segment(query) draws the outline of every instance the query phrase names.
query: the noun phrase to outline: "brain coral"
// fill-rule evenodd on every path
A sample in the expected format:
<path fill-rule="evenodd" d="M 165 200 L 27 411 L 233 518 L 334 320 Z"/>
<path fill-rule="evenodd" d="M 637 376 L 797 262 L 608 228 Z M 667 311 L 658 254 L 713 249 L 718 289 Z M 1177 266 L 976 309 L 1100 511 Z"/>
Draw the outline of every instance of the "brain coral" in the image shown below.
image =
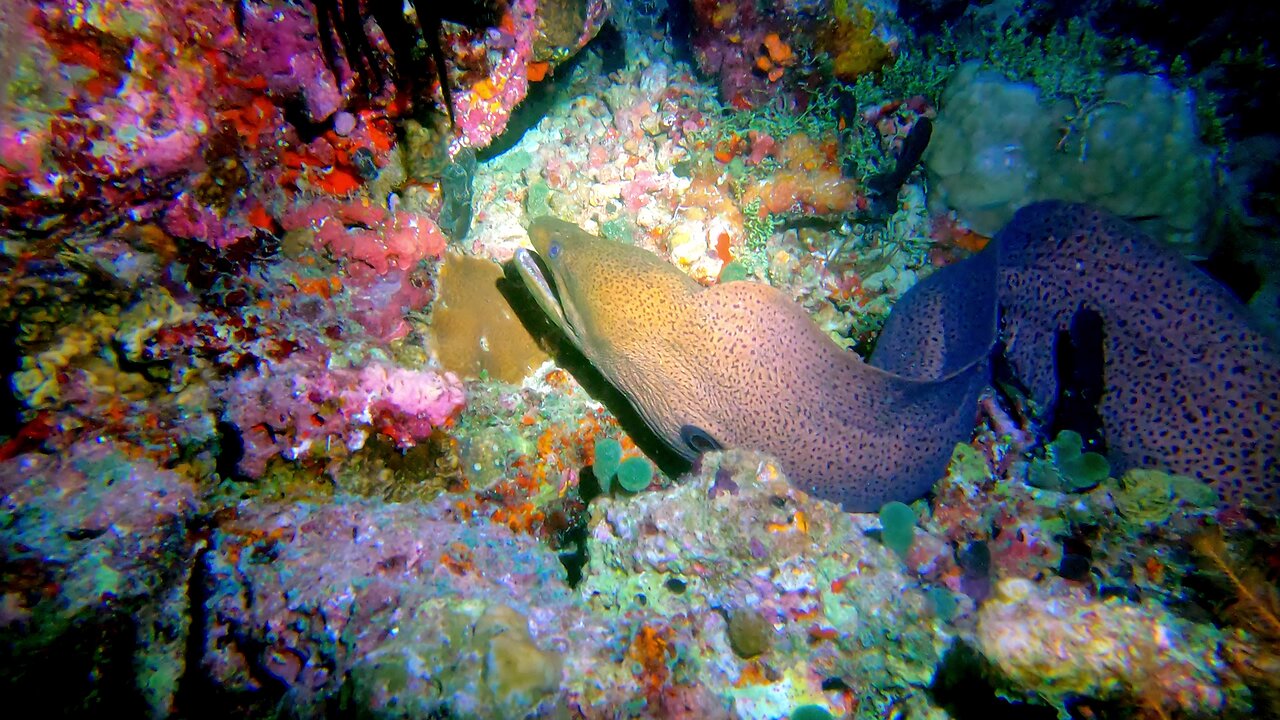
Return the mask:
<path fill-rule="evenodd" d="M 445 369 L 465 378 L 477 378 L 482 375 L 505 382 L 518 383 L 548 358 L 520 321 L 499 289 L 503 276 L 502 267 L 492 261 L 450 252 L 442 264 L 439 279 L 439 295 L 431 319 L 433 344 L 437 359 Z"/>

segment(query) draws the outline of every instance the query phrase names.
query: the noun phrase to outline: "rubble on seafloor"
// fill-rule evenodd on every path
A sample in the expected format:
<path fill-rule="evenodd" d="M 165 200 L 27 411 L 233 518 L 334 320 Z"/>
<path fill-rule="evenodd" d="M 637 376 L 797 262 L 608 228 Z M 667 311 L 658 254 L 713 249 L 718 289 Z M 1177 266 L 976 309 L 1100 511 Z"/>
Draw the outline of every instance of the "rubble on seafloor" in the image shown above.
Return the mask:
<path fill-rule="evenodd" d="M 431 503 L 393 504 L 350 498 L 319 504 L 248 500 L 194 545 L 181 531 L 193 511 L 193 490 L 176 475 L 131 458 L 128 448 L 82 445 L 65 465 L 13 460 L 4 465 L 5 511 L 15 520 L 3 537 L 35 540 L 27 525 L 44 522 L 43 541 L 19 556 L 35 575 L 54 573 L 19 597 L 11 586 L 5 596 L 8 630 L 52 622 L 83 624 L 110 612 L 130 616 L 149 670 L 141 675 L 154 711 L 164 713 L 183 700 L 175 679 L 194 671 L 233 696 L 260 708 L 284 696 L 299 716 L 316 716 L 339 699 L 379 718 L 443 714 L 459 717 L 611 717 L 620 712 L 666 717 L 782 718 L 799 706 L 821 706 L 834 716 L 878 717 L 892 710 L 922 717 L 946 717 L 936 694 L 940 670 L 959 646 L 977 648 L 997 670 L 993 680 L 1059 703 L 1071 695 L 1143 699 L 1180 712 L 1217 712 L 1244 686 L 1223 658 L 1227 636 L 1213 626 L 1177 618 L 1154 603 L 1090 599 L 1083 585 L 1007 578 L 981 607 L 959 587 L 924 581 L 915 569 L 931 552 L 921 530 L 907 562 L 880 539 L 885 529 L 874 516 L 850 514 L 794 489 L 769 457 L 743 451 L 707 454 L 681 485 L 638 495 L 599 498 L 585 532 L 591 547 L 582 581 L 571 587 L 560 559 L 535 537 L 474 518 L 448 496 Z M 194 618 L 171 627 L 168 645 L 156 639 L 167 619 Z M 201 638 L 197 657 L 182 650 L 189 632 Z"/>

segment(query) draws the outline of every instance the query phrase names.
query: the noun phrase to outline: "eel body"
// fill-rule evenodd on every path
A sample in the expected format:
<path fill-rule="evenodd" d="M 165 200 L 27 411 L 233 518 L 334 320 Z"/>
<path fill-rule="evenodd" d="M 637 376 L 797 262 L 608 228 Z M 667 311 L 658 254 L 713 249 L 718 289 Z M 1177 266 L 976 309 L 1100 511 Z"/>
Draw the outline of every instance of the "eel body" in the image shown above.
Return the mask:
<path fill-rule="evenodd" d="M 1249 311 L 1223 286 L 1173 251 L 1108 213 L 1081 205 L 1047 201 L 1022 209 L 997 236 L 999 301 L 1003 340 L 1000 347 L 1012 370 L 1042 407 L 1049 407 L 1056 394 L 1059 375 L 1053 350 L 1081 311 L 1095 313 L 1102 321 L 1103 347 L 1102 395 L 1098 406 L 1113 472 L 1147 466 L 1199 478 L 1214 485 L 1224 503 L 1237 507 L 1246 501 L 1262 509 L 1280 509 L 1280 346 L 1251 325 Z"/>
<path fill-rule="evenodd" d="M 975 424 L 977 398 L 988 383 L 991 351 L 1000 349 L 1041 407 L 1049 407 L 1057 390 L 1054 347 L 1079 311 L 1098 313 L 1104 328 L 1104 394 L 1099 410 L 1115 467 L 1158 467 L 1213 482 L 1226 502 L 1280 508 L 1280 476 L 1276 439 L 1280 413 L 1280 352 L 1266 337 L 1248 327 L 1246 310 L 1223 288 L 1178 256 L 1118 219 L 1083 206 L 1049 202 L 1026 207 L 980 254 L 932 274 L 903 296 L 890 316 L 869 364 L 833 343 L 794 301 L 767 285 L 740 281 L 704 288 L 652 253 L 589 235 L 571 224 L 545 217 L 534 221 L 529 231 L 536 253 L 518 252 L 517 269 L 542 307 L 597 368 L 630 399 L 649 426 L 675 450 L 690 458 L 715 447 L 749 447 L 774 454 L 793 483 L 850 511 L 874 511 L 889 500 L 914 501 L 942 476 L 955 443 L 968 440 Z"/>
<path fill-rule="evenodd" d="M 740 281 L 703 288 L 664 260 L 640 248 L 597 238 L 570 224 L 549 217 L 534 220 L 529 233 L 540 263 L 528 251 L 517 254 L 517 268 L 540 304 L 584 355 L 631 401 L 649 426 L 675 450 L 688 458 L 715 447 L 751 447 L 776 456 L 790 480 L 816 496 L 836 501 L 853 511 L 874 511 L 889 500 L 922 496 L 942 474 L 955 444 L 972 433 L 978 395 L 988 380 L 985 354 L 948 376 L 914 380 L 873 367 L 828 339 L 800 306 L 769 285 Z"/>

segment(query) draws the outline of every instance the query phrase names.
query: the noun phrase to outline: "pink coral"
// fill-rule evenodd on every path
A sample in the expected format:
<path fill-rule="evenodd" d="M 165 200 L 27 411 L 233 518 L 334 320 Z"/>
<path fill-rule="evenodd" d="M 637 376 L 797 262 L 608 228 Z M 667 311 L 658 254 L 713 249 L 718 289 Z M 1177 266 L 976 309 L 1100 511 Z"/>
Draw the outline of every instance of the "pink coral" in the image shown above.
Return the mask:
<path fill-rule="evenodd" d="M 749 133 L 750 147 L 750 152 L 744 163 L 748 165 L 758 165 L 767 158 L 774 156 L 779 146 L 772 136 L 752 129 Z"/>
<path fill-rule="evenodd" d="M 511 27 L 515 37 L 491 38 L 487 43 L 501 55 L 487 76 L 465 91 L 454 97 L 454 111 L 460 133 L 459 145 L 480 148 L 487 146 L 505 127 L 515 106 L 524 99 L 529 87 L 528 64 L 533 60 L 533 42 L 537 29 L 537 0 L 515 0 L 510 7 Z M 507 35 L 507 30 L 491 29 L 488 33 Z"/>
<path fill-rule="evenodd" d="M 315 22 L 307 11 L 298 6 L 245 3 L 244 8 L 244 33 L 246 38 L 244 51 L 239 57 L 239 69 L 247 77 L 262 77 L 273 94 L 282 98 L 301 96 L 311 121 L 323 121 L 340 109 L 343 100 L 342 91 L 318 49 Z M 337 62 L 345 64 L 340 57 Z"/>
<path fill-rule="evenodd" d="M 165 229 L 174 236 L 199 240 L 215 248 L 226 248 L 253 234 L 253 228 L 243 222 L 241 218 L 226 218 L 211 208 L 200 203 L 192 193 L 183 192 L 166 209 L 162 221 Z"/>
<path fill-rule="evenodd" d="M 387 434 L 402 447 L 412 446 L 418 440 L 429 436 L 434 428 L 444 424 L 463 404 L 463 391 L 459 379 L 450 372 L 445 375 L 377 364 L 364 367 L 359 373 L 357 393 L 344 395 L 344 401 L 350 409 L 368 413 L 374 418 L 377 429 Z"/>
<path fill-rule="evenodd" d="M 0 173 L 4 173 L 6 168 L 11 168 L 18 173 L 30 173 L 39 168 L 43 149 L 47 141 L 47 136 L 10 126 L 6 122 L 4 130 L 0 135 Z"/>
<path fill-rule="evenodd" d="M 296 355 L 278 363 L 265 362 L 257 368 L 240 374 L 222 388 L 227 419 L 239 428 L 245 449 L 239 468 L 249 476 L 261 476 L 269 460 L 278 455 L 293 461 L 316 455 L 328 457 L 361 449 L 372 432 L 388 436 L 400 447 L 409 447 L 429 436 L 433 429 L 445 423 L 465 402 L 460 380 L 451 373 L 407 369 L 375 362 L 360 369 L 329 368 L 320 360 Z"/>
<path fill-rule="evenodd" d="M 391 212 L 365 201 L 342 203 L 332 200 L 316 202 L 285 214 L 281 221 L 285 231 L 311 226 L 316 231 L 318 240 L 336 254 L 354 262 L 348 267 L 357 278 L 367 269 L 384 276 L 391 268 L 410 269 L 420 261 L 430 257 L 438 257 L 443 253 L 447 240 L 436 224 L 428 217 L 403 211 Z"/>
<path fill-rule="evenodd" d="M 364 285 L 352 288 L 351 313 L 371 338 L 384 343 L 393 341 L 405 336 L 410 328 L 405 319 L 407 312 L 424 308 L 431 299 L 430 292 L 414 283 L 407 271 L 394 268 L 382 275 L 363 279 Z"/>

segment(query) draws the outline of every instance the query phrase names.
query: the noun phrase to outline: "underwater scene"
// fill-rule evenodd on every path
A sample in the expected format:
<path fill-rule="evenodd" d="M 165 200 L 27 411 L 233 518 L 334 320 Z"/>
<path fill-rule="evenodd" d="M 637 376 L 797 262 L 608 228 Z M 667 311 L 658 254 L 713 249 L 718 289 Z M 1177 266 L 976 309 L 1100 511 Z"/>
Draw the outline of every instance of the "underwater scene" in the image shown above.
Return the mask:
<path fill-rule="evenodd" d="M 1103 0 L 0 0 L 0 712 L 6 717 L 205 718 L 1123 720 L 1280 717 L 1280 79 L 1276 4 Z"/>

